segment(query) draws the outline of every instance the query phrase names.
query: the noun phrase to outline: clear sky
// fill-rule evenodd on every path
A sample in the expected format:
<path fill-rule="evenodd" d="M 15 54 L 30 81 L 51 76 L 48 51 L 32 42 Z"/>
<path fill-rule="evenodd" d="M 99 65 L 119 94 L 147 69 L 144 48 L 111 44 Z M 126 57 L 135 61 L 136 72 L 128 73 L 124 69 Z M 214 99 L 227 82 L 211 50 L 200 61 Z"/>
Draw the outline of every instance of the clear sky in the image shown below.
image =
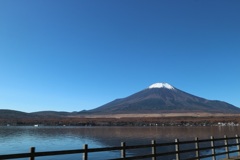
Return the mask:
<path fill-rule="evenodd" d="M 166 82 L 179 89 L 198 96 L 213 100 L 223 100 L 240 108 L 240 0 L 234 0 L 122 0 L 20 0 L 0 0 L 0 109 L 11 109 L 29 112 L 45 110 L 66 111 L 77 111 L 96 108 L 117 98 L 123 98 L 141 90 L 156 82 Z"/>

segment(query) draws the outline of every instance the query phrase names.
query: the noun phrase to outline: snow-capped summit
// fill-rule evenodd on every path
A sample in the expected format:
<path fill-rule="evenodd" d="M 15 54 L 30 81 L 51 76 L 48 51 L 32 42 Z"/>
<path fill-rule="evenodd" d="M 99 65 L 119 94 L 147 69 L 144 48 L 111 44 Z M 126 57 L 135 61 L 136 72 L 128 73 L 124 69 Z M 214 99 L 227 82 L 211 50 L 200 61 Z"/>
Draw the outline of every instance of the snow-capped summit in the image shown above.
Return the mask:
<path fill-rule="evenodd" d="M 167 83 L 155 83 L 153 84 L 148 87 L 149 89 L 156 88 L 161 88 L 174 89 L 174 87 Z"/>

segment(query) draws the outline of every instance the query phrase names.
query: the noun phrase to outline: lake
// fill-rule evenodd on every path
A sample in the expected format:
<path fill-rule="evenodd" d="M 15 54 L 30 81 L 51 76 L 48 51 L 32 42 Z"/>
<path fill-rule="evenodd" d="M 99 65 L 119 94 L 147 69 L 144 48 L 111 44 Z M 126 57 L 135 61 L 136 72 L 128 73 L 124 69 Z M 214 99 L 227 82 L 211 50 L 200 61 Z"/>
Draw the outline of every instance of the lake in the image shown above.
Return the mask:
<path fill-rule="evenodd" d="M 166 142 L 174 142 L 175 138 L 179 138 L 180 141 L 187 140 L 193 140 L 195 136 L 200 139 L 204 139 L 208 138 L 212 135 L 217 138 L 221 138 L 225 135 L 230 137 L 240 133 L 240 127 L 233 126 L 197 127 L 124 127 L 40 127 L 20 127 L 11 126 L 7 127 L 0 127 L 0 155 L 18 153 L 29 152 L 30 147 L 36 147 L 36 151 L 54 151 L 59 150 L 82 149 L 83 144 L 88 144 L 89 148 L 107 147 L 114 146 L 120 146 L 120 142 L 126 142 L 127 145 L 146 144 L 150 144 L 153 139 L 157 141 L 157 143 Z M 90 159 L 99 159 L 116 158 L 120 156 L 120 152 L 116 152 L 100 153 L 94 153 L 89 156 Z M 80 153 L 75 155 L 68 155 L 53 157 L 49 157 L 35 158 L 38 160 L 50 160 L 81 159 L 82 155 Z M 136 154 L 145 152 L 147 151 L 135 151 L 126 154 Z M 167 152 L 169 148 L 165 148 Z"/>

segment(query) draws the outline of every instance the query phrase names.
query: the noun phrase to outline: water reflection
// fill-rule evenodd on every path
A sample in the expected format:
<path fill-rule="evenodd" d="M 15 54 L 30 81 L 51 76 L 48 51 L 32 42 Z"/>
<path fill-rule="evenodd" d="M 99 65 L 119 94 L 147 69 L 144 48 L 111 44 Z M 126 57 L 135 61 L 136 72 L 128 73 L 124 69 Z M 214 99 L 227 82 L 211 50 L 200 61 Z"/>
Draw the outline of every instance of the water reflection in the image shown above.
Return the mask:
<path fill-rule="evenodd" d="M 0 127 L 0 154 L 16 153 L 23 152 L 28 152 L 31 146 L 35 146 L 37 151 L 65 150 L 68 149 L 77 149 L 82 148 L 82 144 L 89 144 L 89 148 L 102 147 L 115 146 L 119 146 L 121 142 L 125 141 L 128 145 L 145 144 L 149 144 L 154 138 L 158 143 L 165 142 L 173 142 L 175 138 L 179 138 L 181 142 L 181 140 L 193 140 L 195 136 L 200 138 L 198 139 L 207 139 L 212 135 L 216 137 L 222 137 L 227 134 L 229 137 L 234 136 L 239 133 L 240 129 L 239 127 L 230 127 L 224 126 L 226 127 Z M 115 156 L 119 156 L 119 153 L 110 153 Z M 104 156 L 101 157 L 104 159 Z M 76 157 L 80 157 L 79 155 Z"/>

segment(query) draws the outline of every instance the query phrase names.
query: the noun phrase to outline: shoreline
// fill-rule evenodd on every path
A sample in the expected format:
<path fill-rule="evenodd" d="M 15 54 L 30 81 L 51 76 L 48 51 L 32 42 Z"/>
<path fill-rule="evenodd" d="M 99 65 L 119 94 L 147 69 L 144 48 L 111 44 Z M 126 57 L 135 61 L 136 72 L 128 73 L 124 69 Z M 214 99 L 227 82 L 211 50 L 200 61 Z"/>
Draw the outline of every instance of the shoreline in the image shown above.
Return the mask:
<path fill-rule="evenodd" d="M 168 114 L 127 114 L 105 115 L 87 115 L 65 116 L 49 116 L 30 118 L 0 118 L 0 126 L 32 126 L 36 125 L 51 126 L 240 126 L 240 114 L 216 114 L 206 113 L 202 114 L 198 113 L 170 113 Z"/>

